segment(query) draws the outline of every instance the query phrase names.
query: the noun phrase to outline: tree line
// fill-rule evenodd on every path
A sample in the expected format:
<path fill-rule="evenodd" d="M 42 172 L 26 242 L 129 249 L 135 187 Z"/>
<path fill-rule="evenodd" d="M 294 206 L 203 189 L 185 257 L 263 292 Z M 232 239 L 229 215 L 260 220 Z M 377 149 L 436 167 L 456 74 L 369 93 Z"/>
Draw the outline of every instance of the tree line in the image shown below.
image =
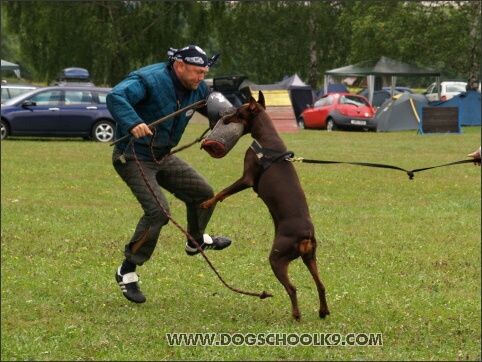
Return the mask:
<path fill-rule="evenodd" d="M 35 81 L 51 83 L 62 68 L 75 66 L 88 69 L 95 84 L 114 86 L 131 71 L 146 65 L 167 60 L 167 48 L 194 44 L 201 46 L 210 55 L 221 52 L 221 56 L 208 76 L 243 75 L 256 84 L 270 84 L 296 73 L 316 90 L 322 86 L 324 71 L 384 56 L 440 72 L 443 79 L 462 79 L 478 87 L 481 65 L 481 1 L 104 1 L 2 1 L 2 59 L 20 64 L 23 74 Z M 411 78 L 409 86 L 425 86 L 434 79 Z"/>

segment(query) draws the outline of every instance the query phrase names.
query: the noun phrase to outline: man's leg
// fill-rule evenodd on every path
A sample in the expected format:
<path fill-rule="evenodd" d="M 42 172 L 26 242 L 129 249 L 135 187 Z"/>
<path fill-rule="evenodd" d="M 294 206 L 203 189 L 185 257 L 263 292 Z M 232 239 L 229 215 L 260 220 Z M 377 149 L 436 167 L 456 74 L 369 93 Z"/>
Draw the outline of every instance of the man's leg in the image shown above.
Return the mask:
<path fill-rule="evenodd" d="M 141 265 L 148 260 L 149 260 L 156 246 L 162 226 L 168 222 L 168 218 L 165 212 L 169 212 L 167 200 L 158 185 L 156 179 L 156 174 L 160 166 L 153 162 L 140 162 L 142 170 L 140 170 L 136 162 L 129 160 L 123 164 L 118 157 L 118 153 L 114 152 L 113 161 L 114 167 L 118 173 L 131 190 L 143 208 L 144 214 L 139 221 L 133 236 L 130 241 L 125 247 L 124 253 L 126 258 L 116 273 L 116 279 L 127 299 L 137 303 L 141 303 L 145 301 L 145 297 L 140 290 L 137 282 L 139 278 L 135 272 L 137 265 Z M 148 182 L 154 192 L 154 196 L 142 176 L 141 171 Z M 158 206 L 160 202 L 163 207 Z"/>
<path fill-rule="evenodd" d="M 187 220 L 187 232 L 201 245 L 203 249 L 211 249 L 220 250 L 228 247 L 231 243 L 230 239 L 223 237 L 211 237 L 204 234 L 208 223 L 214 211 L 214 207 L 207 209 L 199 208 L 201 203 L 214 196 L 214 191 L 207 181 L 196 169 L 186 162 L 175 155 L 171 155 L 164 161 L 167 167 L 163 168 L 157 175 L 157 181 L 160 186 L 170 192 L 186 204 Z M 186 251 L 189 255 L 194 255 L 198 253 L 195 244 L 188 240 Z"/>

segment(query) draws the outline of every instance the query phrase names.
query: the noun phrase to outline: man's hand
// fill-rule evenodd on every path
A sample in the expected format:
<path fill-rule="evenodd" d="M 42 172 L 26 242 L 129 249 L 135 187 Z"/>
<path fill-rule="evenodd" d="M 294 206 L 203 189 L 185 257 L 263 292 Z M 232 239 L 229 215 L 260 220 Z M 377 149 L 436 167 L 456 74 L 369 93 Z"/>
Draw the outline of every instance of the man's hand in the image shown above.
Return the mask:
<path fill-rule="evenodd" d="M 153 134 L 149 127 L 144 123 L 140 123 L 131 130 L 132 135 L 137 139 L 138 138 L 148 135 L 153 135 Z"/>
<path fill-rule="evenodd" d="M 472 153 L 467 155 L 469 157 L 471 157 L 475 159 L 480 159 L 481 155 L 481 149 L 479 148 L 478 150 Z M 474 165 L 476 165 L 480 166 L 482 164 L 479 162 L 474 162 Z"/>

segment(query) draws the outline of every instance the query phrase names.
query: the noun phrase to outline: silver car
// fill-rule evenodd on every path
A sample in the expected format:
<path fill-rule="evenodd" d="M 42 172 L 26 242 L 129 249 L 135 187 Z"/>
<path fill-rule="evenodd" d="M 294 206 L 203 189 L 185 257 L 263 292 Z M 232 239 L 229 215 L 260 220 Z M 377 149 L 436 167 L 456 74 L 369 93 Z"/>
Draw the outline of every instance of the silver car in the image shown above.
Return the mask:
<path fill-rule="evenodd" d="M 28 84 L 10 84 L 6 83 L 8 84 L 2 84 L 1 87 L 1 102 L 2 104 L 6 101 L 17 96 L 32 90 L 39 88 L 39 86 L 32 85 Z"/>

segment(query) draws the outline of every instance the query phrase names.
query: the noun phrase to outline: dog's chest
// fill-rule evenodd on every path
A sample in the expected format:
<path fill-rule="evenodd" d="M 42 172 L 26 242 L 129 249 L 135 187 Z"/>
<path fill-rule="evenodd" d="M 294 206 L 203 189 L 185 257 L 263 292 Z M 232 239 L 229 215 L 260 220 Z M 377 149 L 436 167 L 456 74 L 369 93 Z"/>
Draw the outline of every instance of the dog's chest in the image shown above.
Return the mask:
<path fill-rule="evenodd" d="M 298 197 L 302 196 L 304 199 L 304 193 L 301 187 L 299 179 L 293 164 L 289 161 L 283 160 L 272 165 L 264 171 L 258 180 L 258 194 L 261 198 L 274 196 L 277 198 L 285 197 L 289 196 Z"/>

